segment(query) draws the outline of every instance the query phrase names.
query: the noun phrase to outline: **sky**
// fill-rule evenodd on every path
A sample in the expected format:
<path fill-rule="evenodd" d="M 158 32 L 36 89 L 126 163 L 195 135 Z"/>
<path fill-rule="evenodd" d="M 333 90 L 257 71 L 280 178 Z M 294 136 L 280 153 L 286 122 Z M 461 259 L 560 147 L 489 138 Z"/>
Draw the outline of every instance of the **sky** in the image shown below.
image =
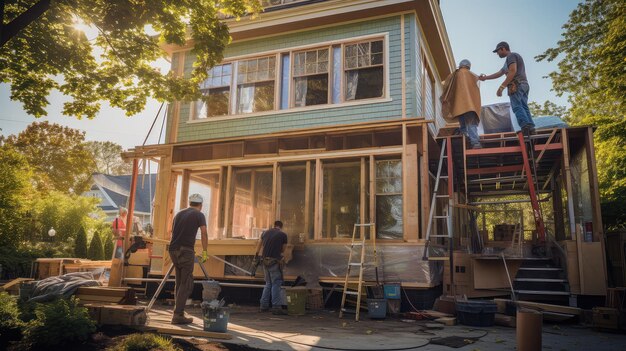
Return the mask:
<path fill-rule="evenodd" d="M 487 0 L 441 0 L 440 4 L 455 60 L 469 59 L 472 63 L 472 71 L 478 74 L 482 73 L 489 74 L 496 72 L 502 67 L 504 61 L 492 52 L 498 42 L 507 40 L 512 51 L 519 53 L 524 59 L 530 86 L 529 100 L 541 103 L 546 100 L 550 100 L 560 105 L 568 106 L 566 97 L 558 97 L 551 90 L 551 82 L 549 78 L 542 78 L 556 69 L 556 63 L 536 62 L 533 58 L 547 49 L 556 46 L 557 41 L 561 38 L 562 26 L 567 21 L 569 14 L 576 6 L 579 1 L 571 0 L 533 0 L 517 1 Z M 55 90 L 49 97 L 48 116 L 37 119 L 41 121 L 45 120 L 85 131 L 87 140 L 116 142 L 126 149 L 142 144 L 155 117 L 160 105 L 156 100 L 149 100 L 144 111 L 134 116 L 129 117 L 121 110 L 108 106 L 105 102 L 97 117 L 92 120 L 69 117 L 62 115 L 63 102 L 68 100 Z M 10 87 L 6 84 L 0 84 L 0 134 L 5 135 L 16 134 L 25 129 L 27 125 L 37 120 L 24 112 L 19 102 L 10 100 Z M 496 96 L 496 90 L 504 78 L 481 83 L 482 105 L 508 101 L 506 95 L 500 98 Z M 163 115 L 162 111 L 154 131 L 150 135 L 147 144 L 156 144 Z M 163 69 L 166 64 L 162 61 L 159 65 Z"/>

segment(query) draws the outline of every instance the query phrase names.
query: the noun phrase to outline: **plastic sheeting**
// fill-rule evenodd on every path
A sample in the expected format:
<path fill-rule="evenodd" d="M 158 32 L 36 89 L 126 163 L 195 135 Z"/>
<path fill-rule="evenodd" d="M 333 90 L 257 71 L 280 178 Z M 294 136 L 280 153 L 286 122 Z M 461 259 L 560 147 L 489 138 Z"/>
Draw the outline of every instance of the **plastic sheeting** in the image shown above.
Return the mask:
<path fill-rule="evenodd" d="M 434 286 L 441 284 L 442 266 L 439 262 L 423 260 L 424 246 L 420 245 L 403 245 L 377 245 L 378 263 L 378 278 L 380 282 L 416 282 Z M 314 244 L 306 244 L 302 250 L 294 249 L 293 258 L 285 267 L 285 275 L 303 276 L 309 284 L 317 284 L 321 277 L 328 277 L 345 278 L 350 250 L 350 243 L 330 245 L 325 243 Z M 247 269 L 251 266 L 252 256 L 226 256 L 227 261 Z M 364 281 L 376 281 L 376 269 L 367 267 L 364 272 Z M 233 268 L 226 266 L 225 275 L 244 275 L 245 273 Z M 373 263 L 374 259 L 371 247 L 367 245 L 365 262 Z M 360 247 L 354 247 L 353 262 L 358 262 L 360 258 Z"/>
<path fill-rule="evenodd" d="M 520 129 L 519 125 L 511 108 L 510 103 L 498 103 L 489 105 L 482 106 L 480 121 L 478 128 L 479 134 L 497 133 L 519 131 Z M 560 128 L 564 128 L 568 126 L 565 122 L 558 117 L 554 116 L 533 116 L 533 120 L 536 129 Z"/>
<path fill-rule="evenodd" d="M 92 272 L 77 272 L 75 273 L 69 273 L 64 275 L 51 277 L 32 283 L 33 287 L 33 290 L 30 296 L 29 302 L 41 302 L 50 301 L 59 298 L 69 298 L 79 287 L 100 286 L 100 282 L 94 279 L 94 276 Z"/>

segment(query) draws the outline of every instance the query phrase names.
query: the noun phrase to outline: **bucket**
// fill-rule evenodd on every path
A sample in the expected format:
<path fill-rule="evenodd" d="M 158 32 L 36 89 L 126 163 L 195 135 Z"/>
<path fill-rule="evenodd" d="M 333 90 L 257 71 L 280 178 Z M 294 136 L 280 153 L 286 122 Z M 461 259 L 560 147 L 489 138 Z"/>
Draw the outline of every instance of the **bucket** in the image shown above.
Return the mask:
<path fill-rule="evenodd" d="M 521 310 L 517 312 L 516 323 L 517 350 L 523 351 L 542 350 L 542 329 L 543 317 L 541 312 L 529 310 Z"/>
<path fill-rule="evenodd" d="M 401 299 L 401 288 L 400 284 L 385 284 L 384 287 L 384 294 L 386 299 L 391 300 L 397 300 Z"/>
<path fill-rule="evenodd" d="M 307 297 L 307 292 L 306 288 L 287 288 L 286 291 L 287 311 L 289 315 L 304 315 Z"/>
<path fill-rule="evenodd" d="M 203 308 L 203 315 L 204 329 L 205 331 L 218 332 L 224 333 L 227 332 L 227 327 L 229 319 L 229 309 L 225 307 L 218 308 Z"/>
<path fill-rule="evenodd" d="M 383 319 L 386 317 L 387 307 L 387 299 L 373 299 L 369 298 L 371 299 L 367 299 L 368 310 L 368 314 L 369 318 L 374 319 Z"/>
<path fill-rule="evenodd" d="M 202 297 L 203 301 L 210 301 L 218 299 L 218 296 L 221 291 L 220 287 L 219 282 L 213 280 L 209 280 L 207 281 L 202 281 L 203 290 L 202 291 Z"/>

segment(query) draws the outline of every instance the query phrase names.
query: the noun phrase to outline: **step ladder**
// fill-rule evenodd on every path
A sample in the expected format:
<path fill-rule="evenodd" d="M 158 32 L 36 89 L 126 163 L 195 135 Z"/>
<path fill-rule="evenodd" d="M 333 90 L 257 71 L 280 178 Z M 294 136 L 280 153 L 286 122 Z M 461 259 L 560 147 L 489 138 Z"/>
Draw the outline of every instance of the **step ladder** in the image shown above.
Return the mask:
<path fill-rule="evenodd" d="M 452 147 L 451 138 L 447 137 L 443 141 L 441 148 L 433 194 L 432 197 L 426 234 L 426 241 L 423 260 L 449 260 L 449 256 L 452 252 L 452 240 L 453 236 L 452 223 L 452 210 L 454 205 L 452 196 L 453 192 L 453 172 L 452 155 L 451 151 Z M 443 249 L 438 252 L 430 252 L 432 247 L 431 240 L 441 238 L 448 241 L 449 248 L 437 246 Z M 439 189 L 440 181 L 445 178 L 448 184 L 447 189 L 447 194 L 440 194 Z M 442 210 L 442 214 L 437 214 L 437 205 L 439 199 L 448 199 Z M 445 235 L 435 230 L 440 222 L 445 220 Z M 444 160 L 446 161 L 446 175 L 442 175 Z"/>
<path fill-rule="evenodd" d="M 350 247 L 350 250 L 344 283 L 339 318 L 342 318 L 344 312 L 354 312 L 345 308 L 345 305 L 347 296 L 356 296 L 355 321 L 359 321 L 359 317 L 363 287 L 363 278 L 364 270 L 373 266 L 366 262 L 366 236 L 365 230 L 360 230 L 369 228 L 369 234 L 373 251 L 374 261 L 373 267 L 376 269 L 376 279 L 378 282 L 378 261 L 376 247 L 375 223 L 367 223 L 365 224 L 355 224 L 353 230 Z M 352 267 L 358 267 L 358 278 L 353 275 Z M 358 254 L 355 254 L 355 249 L 360 249 Z M 357 262 L 352 261 L 357 258 Z M 357 237 L 357 228 L 359 233 Z M 356 288 L 353 287 L 356 283 Z"/>
<path fill-rule="evenodd" d="M 537 192 L 537 185 L 534 180 L 537 179 L 536 172 L 536 168 L 534 156 L 534 152 L 535 152 L 532 138 L 527 138 L 530 145 L 530 153 L 526 146 L 526 139 L 520 130 L 517 134 L 521 150 L 523 161 L 523 170 L 526 176 L 530 199 L 533 210 L 533 216 L 540 241 L 545 243 L 546 237 L 546 233 L 540 205 L 538 201 Z M 529 159 L 529 153 L 532 160 L 532 170 L 531 167 L 531 162 Z"/>

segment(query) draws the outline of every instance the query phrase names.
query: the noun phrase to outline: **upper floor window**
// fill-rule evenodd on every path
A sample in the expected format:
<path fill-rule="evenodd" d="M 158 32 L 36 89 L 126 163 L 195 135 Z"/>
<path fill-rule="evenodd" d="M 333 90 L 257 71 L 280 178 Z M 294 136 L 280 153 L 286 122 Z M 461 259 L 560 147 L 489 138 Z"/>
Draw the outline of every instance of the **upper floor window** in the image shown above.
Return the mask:
<path fill-rule="evenodd" d="M 262 0 L 261 3 L 264 8 L 282 5 L 300 1 L 304 1 L 302 0 Z"/>
<path fill-rule="evenodd" d="M 276 56 L 268 56 L 266 57 L 252 59 L 239 62 L 237 76 L 237 106 L 236 110 L 238 114 L 275 110 L 276 72 Z"/>
<path fill-rule="evenodd" d="M 232 64 L 225 64 L 212 67 L 208 74 L 208 77 L 201 85 L 200 89 L 203 94 L 203 100 L 196 102 L 196 118 L 200 119 L 210 117 L 228 115 L 229 113 L 230 90 L 232 74 Z"/>
<path fill-rule="evenodd" d="M 383 40 L 369 41 L 349 44 L 344 46 L 345 95 L 344 101 L 382 97 L 384 93 L 384 73 L 383 64 L 384 60 L 383 53 Z"/>
<path fill-rule="evenodd" d="M 327 104 L 329 100 L 329 48 L 320 49 L 298 52 L 294 53 L 293 66 L 294 96 L 294 106 L 299 107 L 322 104 Z"/>

